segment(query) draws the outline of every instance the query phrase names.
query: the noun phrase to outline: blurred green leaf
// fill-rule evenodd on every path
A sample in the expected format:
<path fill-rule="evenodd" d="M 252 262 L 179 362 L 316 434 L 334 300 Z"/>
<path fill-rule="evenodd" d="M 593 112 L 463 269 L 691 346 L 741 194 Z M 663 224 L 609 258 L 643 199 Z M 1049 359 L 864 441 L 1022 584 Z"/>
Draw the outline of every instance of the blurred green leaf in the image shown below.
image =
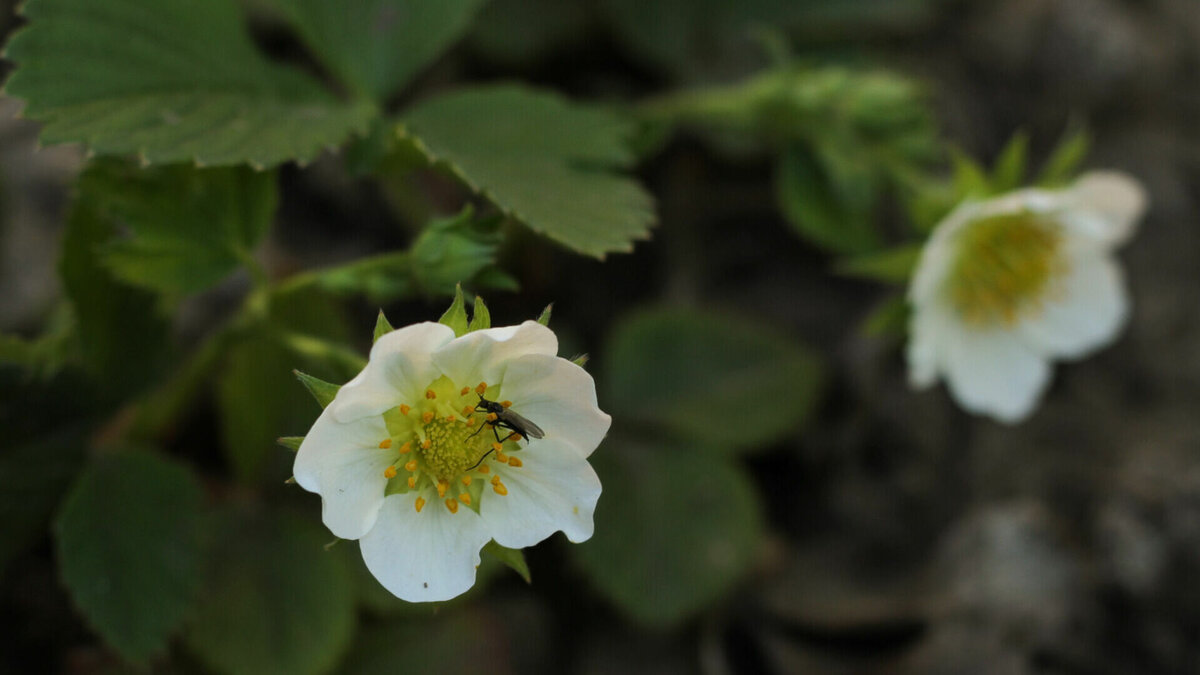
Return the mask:
<path fill-rule="evenodd" d="M 831 250 L 844 253 L 854 253 L 873 249 L 879 245 L 880 240 L 873 223 L 874 189 L 866 186 L 859 198 L 848 201 L 841 199 L 832 179 L 808 151 L 799 147 L 792 147 L 781 155 L 777 165 L 775 181 L 776 196 L 785 218 L 801 236 Z"/>
<path fill-rule="evenodd" d="M 382 309 L 381 308 L 378 315 L 373 337 L 373 343 L 376 342 L 384 335 L 395 330 L 386 317 Z"/>
<path fill-rule="evenodd" d="M 234 675 L 272 673 L 316 674 L 329 671 L 351 643 L 355 623 L 352 575 L 340 555 L 323 549 L 330 536 L 315 520 L 247 508 L 224 513 L 217 528 L 221 536 L 214 555 L 204 597 L 184 636 L 185 646 L 212 671 Z"/>
<path fill-rule="evenodd" d="M 1027 169 L 1029 149 L 1029 134 L 1023 131 L 1018 131 L 1011 138 L 999 154 L 994 164 L 990 179 L 991 192 L 997 194 L 1014 190 L 1023 185 Z"/>
<path fill-rule="evenodd" d="M 675 625 L 704 609 L 735 587 L 753 560 L 762 538 L 763 524 L 754 486 L 744 472 L 723 455 L 688 445 L 663 447 L 645 439 L 634 441 L 621 436 L 620 442 L 611 441 L 591 458 L 606 490 L 595 514 L 595 536 L 570 550 L 575 560 L 607 598 L 639 622 L 656 627 Z"/>
<path fill-rule="evenodd" d="M 990 180 L 986 171 L 980 163 L 960 150 L 952 147 L 950 153 L 953 171 L 953 185 L 955 194 L 960 200 L 971 197 L 983 197 L 992 194 Z"/>
<path fill-rule="evenodd" d="M 608 252 L 631 251 L 634 240 L 646 238 L 654 217 L 651 198 L 637 182 L 612 170 L 629 166 L 634 158 L 625 145 L 632 131 L 631 124 L 610 112 L 569 102 L 553 94 L 512 85 L 476 87 L 423 100 L 405 114 L 400 133 L 417 139 L 431 161 L 444 163 L 474 190 L 484 195 L 514 219 L 576 251 L 600 258 Z"/>
<path fill-rule="evenodd" d="M 465 304 L 461 286 L 457 286 L 455 292 L 454 300 L 450 306 L 439 319 L 439 323 L 447 326 L 453 329 L 456 337 L 460 337 L 468 332 L 468 320 L 465 309 Z"/>
<path fill-rule="evenodd" d="M 279 451 L 276 444 L 279 436 L 308 430 L 313 420 L 311 397 L 297 384 L 292 371 L 298 367 L 326 379 L 339 381 L 352 375 L 350 365 L 328 360 L 317 360 L 298 353 L 280 336 L 280 332 L 291 330 L 324 337 L 340 345 L 345 339 L 342 317 L 336 305 L 319 294 L 311 292 L 278 297 L 271 306 L 271 325 L 258 325 L 225 351 L 223 366 L 217 377 L 215 393 L 224 451 L 235 477 L 243 481 L 272 480 L 288 475 L 285 465 L 293 460 Z"/>
<path fill-rule="evenodd" d="M 105 386 L 105 391 L 115 399 L 143 386 L 161 373 L 170 351 L 168 340 L 169 327 L 167 321 L 159 314 L 155 297 L 146 291 L 117 280 L 98 260 L 100 250 L 115 234 L 113 223 L 98 213 L 93 200 L 80 198 L 71 209 L 63 239 L 58 269 L 74 317 L 84 363 L 88 371 Z"/>
<path fill-rule="evenodd" d="M 327 382 L 297 370 L 293 370 L 293 373 L 315 399 L 322 408 L 326 407 L 332 402 L 341 386 Z"/>
<path fill-rule="evenodd" d="M 901 246 L 840 260 L 836 263 L 834 269 L 839 275 L 868 279 L 887 283 L 904 284 L 910 280 L 925 245 L 917 243 Z"/>
<path fill-rule="evenodd" d="M 904 295 L 899 294 L 887 298 L 880 302 L 867 316 L 861 324 L 861 330 L 867 335 L 873 337 L 891 337 L 902 339 L 907 335 L 910 312 L 910 308 Z"/>
<path fill-rule="evenodd" d="M 460 673 L 469 672 L 510 673 L 517 672 L 512 665 L 513 640 L 520 640 L 520 627 L 512 627 L 512 633 L 494 617 L 477 610 L 469 610 L 435 613 L 426 605 L 418 605 L 420 612 L 416 618 L 379 623 L 362 631 L 338 672 L 344 675 L 392 675 L 396 673 Z"/>
<path fill-rule="evenodd" d="M 274 0 L 294 23 L 304 40 L 330 69 L 357 92 L 382 103 L 452 44 L 466 29 L 483 0 L 346 0 L 342 2 L 328 2 L 324 0 Z"/>
<path fill-rule="evenodd" d="M 294 452 L 298 451 L 299 447 L 303 443 L 304 437 L 302 436 L 287 436 L 276 439 L 277 444 Z"/>
<path fill-rule="evenodd" d="M 86 470 L 65 501 L 56 526 L 62 578 L 79 609 L 108 644 L 129 661 L 141 662 L 166 649 L 167 641 L 191 609 L 201 582 L 203 546 L 202 488 L 188 468 L 144 451 L 130 451 L 101 458 Z"/>
<path fill-rule="evenodd" d="M 266 233 L 276 209 L 275 175 L 238 167 L 202 170 L 182 165 L 141 169 L 128 162 L 110 160 L 93 163 L 80 179 L 80 200 L 112 226 L 113 236 L 98 249 L 103 264 L 126 283 L 165 294 L 170 299 L 213 286 L 250 258 L 253 250 Z"/>
<path fill-rule="evenodd" d="M 266 167 L 290 160 L 308 161 L 324 149 L 341 144 L 352 132 L 364 132 L 375 111 L 370 104 L 341 104 L 311 78 L 297 70 L 273 63 L 258 52 L 251 42 L 239 10 L 232 0 L 174 0 L 165 3 L 140 0 L 30 0 L 21 7 L 30 24 L 13 37 L 4 55 L 18 66 L 6 85 L 6 92 L 27 101 L 25 115 L 44 124 L 41 139 L 46 144 L 81 142 L 96 154 L 136 154 L 149 163 L 189 161 L 210 165 L 246 163 Z"/>
<path fill-rule="evenodd" d="M 768 328 L 730 315 L 689 310 L 671 309 L 644 312 L 627 319 L 616 328 L 605 355 L 607 400 L 615 417 L 655 427 L 678 439 L 728 452 L 748 450 L 772 443 L 801 428 L 817 403 L 823 371 L 817 356 L 797 341 Z"/>
<path fill-rule="evenodd" d="M 1057 188 L 1065 186 L 1073 180 L 1076 172 L 1089 152 L 1091 144 L 1090 134 L 1083 128 L 1075 131 L 1066 133 L 1045 162 L 1035 182 L 1038 186 L 1048 188 Z"/>
<path fill-rule="evenodd" d="M 589 28 L 591 9 L 589 4 L 556 0 L 489 0 L 479 14 L 468 37 L 469 43 L 488 63 L 527 68 L 554 49 L 578 44 Z"/>
<path fill-rule="evenodd" d="M 482 552 L 495 558 L 503 563 L 523 578 L 526 583 L 532 583 L 531 573 L 523 553 L 522 549 L 513 549 L 501 546 L 493 540 L 484 546 Z"/>

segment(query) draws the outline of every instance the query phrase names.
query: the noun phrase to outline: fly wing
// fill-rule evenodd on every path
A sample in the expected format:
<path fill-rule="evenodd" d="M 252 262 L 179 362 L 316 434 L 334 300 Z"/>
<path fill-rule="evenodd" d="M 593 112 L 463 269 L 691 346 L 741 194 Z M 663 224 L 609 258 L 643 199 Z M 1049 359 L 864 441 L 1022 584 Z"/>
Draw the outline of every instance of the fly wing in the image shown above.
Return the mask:
<path fill-rule="evenodd" d="M 520 415 L 510 410 L 505 410 L 502 416 L 509 419 L 515 425 L 521 427 L 525 435 L 534 439 L 540 439 L 544 437 L 544 431 L 534 423 Z"/>

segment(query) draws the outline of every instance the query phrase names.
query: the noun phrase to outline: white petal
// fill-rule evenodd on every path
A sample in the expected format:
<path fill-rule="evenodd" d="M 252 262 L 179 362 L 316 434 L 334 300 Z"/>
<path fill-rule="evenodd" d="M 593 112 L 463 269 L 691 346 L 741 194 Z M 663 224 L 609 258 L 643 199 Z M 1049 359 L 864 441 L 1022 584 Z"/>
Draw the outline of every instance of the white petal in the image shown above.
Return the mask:
<path fill-rule="evenodd" d="M 1135 225 L 1145 212 L 1148 200 L 1144 189 L 1139 182 L 1124 173 L 1108 171 L 1088 173 L 1080 177 L 1067 192 L 1068 204 L 1064 206 L 1065 210 L 1063 221 L 1071 230 L 1112 246 L 1118 245 L 1128 240 L 1135 231 Z"/>
<path fill-rule="evenodd" d="M 484 491 L 480 504 L 480 513 L 497 543 L 510 548 L 522 548 L 536 544 L 557 531 L 563 531 L 571 542 L 580 542 L 591 538 L 594 529 L 593 515 L 601 490 L 599 478 L 588 462 L 576 450 L 566 443 L 544 440 L 531 442 L 527 449 L 515 454 L 522 460 L 523 466 L 516 468 L 493 463 L 494 470 L 507 488 L 509 494 L 501 496 L 488 489 Z"/>
<path fill-rule="evenodd" d="M 946 378 L 951 394 L 966 410 L 979 414 L 987 414 L 1000 421 L 1010 423 L 1018 422 L 1030 414 L 1049 381 L 1050 369 L 1046 359 L 1027 346 L 1017 333 L 1005 330 L 975 331 L 964 327 L 958 334 L 947 337 Z"/>
<path fill-rule="evenodd" d="M 538 425 L 545 433 L 546 438 L 570 442 L 586 457 L 597 447 L 611 425 L 611 417 L 598 408 L 594 379 L 584 369 L 562 358 L 540 354 L 529 354 L 510 361 L 503 375 L 500 392 L 503 398 L 514 402 L 513 410 Z"/>
<path fill-rule="evenodd" d="M 408 326 L 386 334 L 378 339 L 372 348 L 366 368 L 341 388 L 331 406 L 338 421 L 346 422 L 368 416 L 377 415 L 401 403 L 414 401 L 423 396 L 424 390 L 439 374 L 433 364 L 432 357 L 435 350 L 453 340 L 453 330 L 441 324 L 426 322 Z"/>
<path fill-rule="evenodd" d="M 1050 295 L 1050 299 L 1040 313 L 1022 320 L 1020 331 L 1038 351 L 1055 357 L 1078 358 L 1110 343 L 1117 335 L 1127 320 L 1129 304 L 1119 266 L 1107 256 L 1093 252 L 1074 256 L 1067 274 Z"/>
<path fill-rule="evenodd" d="M 370 417 L 344 424 L 336 421 L 328 406 L 312 427 L 299 448 L 293 469 L 296 482 L 307 490 L 322 494 L 322 520 L 333 534 L 344 539 L 357 539 L 371 529 L 383 502 L 386 482 L 383 472 L 395 459 L 395 455 L 379 448 L 378 444 L 389 435 L 381 417 Z"/>
<path fill-rule="evenodd" d="M 948 308 L 943 307 L 934 298 L 915 307 L 909 322 L 909 338 L 906 350 L 910 386 L 917 389 L 927 388 L 936 383 L 946 356 L 945 351 L 946 337 L 961 329 L 952 319 Z"/>
<path fill-rule="evenodd" d="M 495 383 L 502 377 L 507 361 L 528 354 L 556 355 L 558 346 L 557 339 L 552 330 L 533 321 L 527 321 L 519 325 L 475 331 L 456 339 L 442 347 L 434 355 L 434 361 L 440 370 L 459 386 L 473 386 L 479 382 Z"/>
<path fill-rule="evenodd" d="M 471 508 L 462 507 L 452 514 L 431 490 L 426 493 L 427 502 L 419 513 L 414 506 L 417 494 L 412 492 L 387 496 L 375 525 L 360 541 L 361 552 L 368 569 L 385 588 L 401 599 L 411 602 L 429 602 L 449 600 L 469 590 L 475 581 L 476 569 L 480 562 L 480 550 L 491 538 L 479 516 Z"/>

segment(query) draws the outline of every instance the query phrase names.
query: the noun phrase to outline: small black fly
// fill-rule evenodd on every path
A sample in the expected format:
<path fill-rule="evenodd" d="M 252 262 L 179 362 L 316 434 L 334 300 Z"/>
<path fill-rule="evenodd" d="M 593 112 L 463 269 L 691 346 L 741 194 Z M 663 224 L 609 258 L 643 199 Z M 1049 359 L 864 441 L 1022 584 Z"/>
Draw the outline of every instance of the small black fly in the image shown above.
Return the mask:
<path fill-rule="evenodd" d="M 526 418 L 512 411 L 500 402 L 488 400 L 479 394 L 480 401 L 474 411 L 488 413 L 489 417 L 470 437 L 474 436 L 481 432 L 484 427 L 490 426 L 498 443 L 503 443 L 514 437 L 525 438 L 540 439 L 544 437 L 544 431 L 534 423 Z M 473 469 L 481 463 L 495 448 L 488 450 L 468 471 Z M 510 433 L 502 439 L 498 433 L 497 428 L 507 429 Z"/>

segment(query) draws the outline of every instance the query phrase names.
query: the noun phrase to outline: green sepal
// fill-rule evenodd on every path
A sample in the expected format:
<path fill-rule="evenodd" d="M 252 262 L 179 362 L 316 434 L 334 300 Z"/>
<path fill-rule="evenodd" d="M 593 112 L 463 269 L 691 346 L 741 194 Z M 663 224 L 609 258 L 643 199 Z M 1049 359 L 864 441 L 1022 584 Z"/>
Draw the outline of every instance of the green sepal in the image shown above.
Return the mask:
<path fill-rule="evenodd" d="M 376 342 L 384 335 L 395 330 L 386 317 L 382 309 L 380 309 L 374 331 L 373 342 Z"/>
<path fill-rule="evenodd" d="M 460 283 L 456 288 L 454 301 L 451 305 L 441 317 L 439 323 L 449 326 L 454 332 L 456 337 L 460 337 L 468 332 L 468 319 L 465 310 L 464 297 Z"/>
<path fill-rule="evenodd" d="M 490 555 L 502 562 L 518 574 L 527 583 L 532 583 L 531 574 L 527 563 L 521 549 L 513 549 L 501 546 L 493 540 L 484 545 L 482 552 Z"/>
<path fill-rule="evenodd" d="M 897 294 L 886 299 L 873 308 L 860 325 L 861 332 L 869 337 L 880 338 L 886 338 L 890 337 L 903 338 L 907 332 L 911 309 L 905 297 L 901 294 Z"/>
<path fill-rule="evenodd" d="M 327 407 L 329 403 L 333 401 L 341 385 L 336 385 L 322 380 L 297 370 L 293 370 L 294 374 L 306 388 L 314 397 L 322 408 Z"/>
<path fill-rule="evenodd" d="M 468 333 L 484 329 L 489 329 L 491 326 L 491 321 L 490 314 L 481 296 L 476 296 L 472 317 L 467 330 Z"/>
<path fill-rule="evenodd" d="M 991 192 L 998 194 L 1016 189 L 1023 184 L 1027 165 L 1030 136 L 1025 131 L 1018 131 L 1012 137 L 999 154 L 993 166 L 990 179 Z"/>
<path fill-rule="evenodd" d="M 292 451 L 298 451 L 300 446 L 304 440 L 304 436 L 288 436 L 279 438 L 275 441 L 281 446 Z"/>
<path fill-rule="evenodd" d="M 538 323 L 544 326 L 548 326 L 551 318 L 553 303 L 549 303 L 543 310 L 536 320 Z"/>
<path fill-rule="evenodd" d="M 923 249 L 923 244 L 907 244 L 882 251 L 841 259 L 834 264 L 834 271 L 839 275 L 866 279 L 888 283 L 901 284 L 907 283 L 914 271 Z"/>
<path fill-rule="evenodd" d="M 1085 128 L 1066 133 L 1047 159 L 1043 165 L 1034 183 L 1040 187 L 1051 188 L 1062 187 L 1072 180 L 1076 171 L 1089 152 L 1091 144 L 1091 138 Z"/>
<path fill-rule="evenodd" d="M 584 367 L 590 359 L 589 355 L 586 353 L 577 355 L 571 359 L 572 363 L 580 367 Z"/>

